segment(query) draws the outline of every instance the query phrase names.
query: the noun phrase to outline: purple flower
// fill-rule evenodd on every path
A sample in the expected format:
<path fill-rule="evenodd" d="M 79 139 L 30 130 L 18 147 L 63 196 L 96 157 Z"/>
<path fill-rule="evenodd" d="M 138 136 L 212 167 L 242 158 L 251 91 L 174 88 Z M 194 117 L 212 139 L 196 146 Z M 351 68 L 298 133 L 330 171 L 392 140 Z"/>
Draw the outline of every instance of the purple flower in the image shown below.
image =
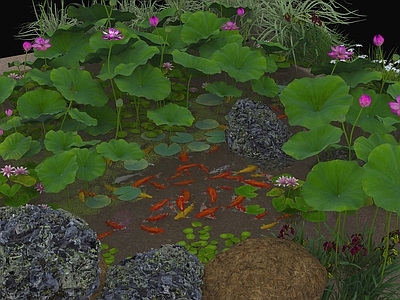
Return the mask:
<path fill-rule="evenodd" d="M 11 73 L 7 75 L 9 76 L 8 77 L 13 79 L 14 80 L 18 80 L 22 78 L 23 78 L 23 76 L 19 74 L 15 73 Z"/>
<path fill-rule="evenodd" d="M 319 25 L 317 26 L 322 26 L 322 22 L 318 16 L 314 13 L 313 13 L 311 17 L 313 23 Z"/>
<path fill-rule="evenodd" d="M 365 94 L 363 94 L 359 99 L 359 103 L 361 107 L 369 107 L 371 103 L 371 97 L 369 95 Z"/>
<path fill-rule="evenodd" d="M 159 23 L 159 19 L 155 16 L 151 16 L 153 17 L 150 17 L 149 22 L 151 26 L 156 27 L 157 27 L 158 23 Z"/>
<path fill-rule="evenodd" d="M 296 177 L 288 176 L 281 176 L 277 179 L 276 179 L 275 183 L 277 186 L 290 187 L 290 186 L 294 187 L 298 185 L 298 179 L 294 178 Z"/>
<path fill-rule="evenodd" d="M 335 243 L 335 242 L 328 241 L 323 244 L 323 249 L 327 252 L 329 252 L 333 250 L 337 252 L 338 250 L 338 248 L 336 244 Z"/>
<path fill-rule="evenodd" d="M 2 172 L 4 177 L 5 176 L 8 178 L 10 178 L 10 176 L 13 176 L 15 172 L 15 167 L 14 167 L 10 165 L 6 165 L 2 168 L 1 169 L 1 174 Z"/>
<path fill-rule="evenodd" d="M 26 41 L 23 43 L 23 49 L 27 52 L 31 50 L 32 46 L 32 44 L 30 42 Z"/>
<path fill-rule="evenodd" d="M 228 21 L 228 22 L 222 25 L 222 30 L 238 30 L 239 28 L 236 24 L 236 22 L 234 22 Z"/>
<path fill-rule="evenodd" d="M 384 42 L 384 38 L 380 35 L 375 35 L 373 39 L 373 42 L 375 46 L 380 47 Z"/>
<path fill-rule="evenodd" d="M 396 115 L 400 116 L 400 96 L 397 96 L 396 98 L 396 102 L 389 102 L 389 106 L 390 106 L 392 112 L 398 114 Z"/>
<path fill-rule="evenodd" d="M 6 116 L 10 117 L 11 115 L 12 117 L 13 111 L 10 109 L 6 109 L 5 112 Z"/>
<path fill-rule="evenodd" d="M 244 8 L 240 7 L 237 9 L 237 14 L 238 16 L 242 16 L 246 13 L 245 12 Z"/>
<path fill-rule="evenodd" d="M 39 183 L 36 183 L 35 187 L 34 187 L 36 191 L 38 191 L 40 194 L 45 193 L 45 189 L 42 183 L 41 182 L 37 182 Z"/>
<path fill-rule="evenodd" d="M 163 68 L 164 68 L 171 71 L 173 70 L 173 64 L 170 62 L 164 62 L 163 64 Z"/>
<path fill-rule="evenodd" d="M 189 92 L 194 93 L 198 91 L 197 87 L 190 87 L 189 90 Z"/>
<path fill-rule="evenodd" d="M 113 28 L 108 28 L 108 31 L 103 31 L 103 39 L 106 40 L 120 40 L 124 38 L 121 31 L 118 30 Z"/>
<path fill-rule="evenodd" d="M 26 167 L 20 166 L 21 167 L 16 167 L 14 173 L 15 177 L 17 175 L 28 175 L 29 173 L 29 172 Z"/>
<path fill-rule="evenodd" d="M 331 48 L 332 52 L 327 53 L 328 55 L 329 56 L 335 59 L 342 60 L 350 60 L 351 56 L 352 56 L 353 52 L 350 51 L 346 51 L 346 47 L 342 45 L 334 47 L 332 45 Z"/>
<path fill-rule="evenodd" d="M 281 176 L 276 180 L 275 184 L 278 186 L 286 186 L 286 178 L 285 176 Z"/>
<path fill-rule="evenodd" d="M 49 43 L 50 39 L 45 39 L 41 37 L 37 37 L 32 45 L 32 49 L 33 48 L 38 51 L 45 51 L 52 46 Z"/>

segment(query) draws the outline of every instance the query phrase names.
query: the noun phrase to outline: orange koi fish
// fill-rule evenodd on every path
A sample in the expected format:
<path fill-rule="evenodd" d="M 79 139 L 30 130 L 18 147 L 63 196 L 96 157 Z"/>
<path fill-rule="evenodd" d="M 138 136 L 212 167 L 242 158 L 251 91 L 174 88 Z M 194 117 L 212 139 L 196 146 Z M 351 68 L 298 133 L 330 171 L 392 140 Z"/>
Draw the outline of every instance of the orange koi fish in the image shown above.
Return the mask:
<path fill-rule="evenodd" d="M 150 211 L 154 211 L 158 210 L 163 206 L 170 200 L 171 200 L 171 198 L 167 198 L 151 206 Z"/>
<path fill-rule="evenodd" d="M 109 220 L 106 220 L 105 223 L 107 226 L 117 230 L 123 230 L 127 228 L 123 225 Z"/>
<path fill-rule="evenodd" d="M 151 184 L 158 189 L 163 189 L 167 188 L 167 186 L 163 184 L 161 184 L 157 182 L 153 181 L 149 181 L 150 185 Z"/>
<path fill-rule="evenodd" d="M 206 166 L 202 164 L 198 164 L 197 166 L 206 173 L 209 174 L 209 170 Z"/>
<path fill-rule="evenodd" d="M 191 195 L 190 191 L 183 189 L 182 191 L 182 195 L 184 198 L 184 202 L 188 202 L 190 199 Z"/>
<path fill-rule="evenodd" d="M 190 179 L 190 180 L 181 181 L 173 183 L 173 185 L 177 186 L 188 185 L 194 182 L 194 179 Z"/>
<path fill-rule="evenodd" d="M 219 174 L 215 175 L 214 175 L 210 177 L 211 179 L 226 178 L 230 176 L 231 176 L 231 171 L 226 171 Z"/>
<path fill-rule="evenodd" d="M 233 207 L 237 208 L 236 209 L 242 212 L 246 213 L 246 207 L 241 204 L 239 204 Z"/>
<path fill-rule="evenodd" d="M 275 221 L 275 222 L 270 223 L 262 225 L 261 227 L 260 225 L 260 229 L 269 229 L 273 227 L 277 224 L 279 223 L 279 221 Z"/>
<path fill-rule="evenodd" d="M 187 153 L 185 149 L 183 147 L 181 151 L 180 150 L 179 159 L 183 162 L 187 162 L 189 158 Z"/>
<path fill-rule="evenodd" d="M 221 189 L 226 190 L 232 190 L 233 188 L 234 187 L 223 185 L 217 186 Z"/>
<path fill-rule="evenodd" d="M 109 236 L 114 233 L 114 230 L 110 230 L 105 232 L 104 232 L 97 235 L 97 238 L 100 240 L 108 236 Z"/>
<path fill-rule="evenodd" d="M 145 177 L 136 181 L 131 185 L 134 187 L 139 187 L 146 183 L 147 182 L 155 178 L 158 178 L 161 173 L 159 173 L 157 174 Z"/>
<path fill-rule="evenodd" d="M 195 163 L 191 164 L 180 165 L 180 166 L 176 168 L 176 171 L 181 171 L 191 168 L 196 167 L 199 165 Z"/>
<path fill-rule="evenodd" d="M 274 111 L 280 113 L 278 112 L 282 112 L 281 111 L 278 107 L 274 105 L 270 105 L 270 108 Z"/>
<path fill-rule="evenodd" d="M 212 214 L 216 212 L 220 207 L 221 206 L 215 206 L 217 207 L 213 207 L 204 209 L 198 213 L 196 215 L 195 213 L 195 218 L 201 218 Z"/>
<path fill-rule="evenodd" d="M 239 181 L 243 181 L 244 179 L 244 177 L 239 175 L 232 175 L 225 177 L 228 179 Z"/>
<path fill-rule="evenodd" d="M 146 217 L 146 221 L 151 222 L 157 221 L 161 220 L 165 218 L 170 214 L 167 213 L 163 213 L 156 215 L 148 217 L 147 219 Z"/>
<path fill-rule="evenodd" d="M 217 198 L 217 193 L 215 189 L 211 187 L 208 187 L 207 190 L 208 195 L 209 194 L 210 197 L 210 201 L 213 205 L 216 202 Z"/>
<path fill-rule="evenodd" d="M 278 118 L 278 119 L 282 119 L 287 118 L 287 115 L 285 114 L 281 114 L 283 115 L 279 115 Z"/>
<path fill-rule="evenodd" d="M 185 200 L 185 199 L 183 195 L 180 195 L 176 200 L 176 204 L 178 208 L 182 211 L 184 211 L 185 207 L 184 206 L 186 201 Z"/>
<path fill-rule="evenodd" d="M 163 233 L 164 231 L 164 229 L 157 227 L 149 227 L 139 223 L 138 225 L 140 226 L 142 230 L 146 231 L 152 234 L 156 234 Z"/>
<path fill-rule="evenodd" d="M 175 174 L 170 177 L 166 178 L 168 180 L 176 178 L 184 174 L 182 173 L 184 172 L 176 172 Z"/>
<path fill-rule="evenodd" d="M 243 180 L 241 181 L 247 184 L 251 185 L 255 187 L 264 188 L 270 188 L 271 186 L 271 185 L 265 182 L 263 182 L 255 180 L 249 179 L 245 179 L 247 180 Z"/>
<path fill-rule="evenodd" d="M 210 148 L 208 151 L 209 154 L 214 152 L 218 150 L 221 146 L 221 144 L 216 144 L 218 145 L 214 145 L 211 147 Z"/>
<path fill-rule="evenodd" d="M 269 211 L 266 210 L 265 212 L 258 214 L 253 218 L 257 219 L 261 219 L 268 214 Z"/>
<path fill-rule="evenodd" d="M 278 221 L 284 218 L 288 218 L 292 216 L 292 214 L 287 214 L 287 213 L 283 215 L 276 218 L 276 221 Z"/>
<path fill-rule="evenodd" d="M 242 203 L 245 198 L 244 196 L 238 195 L 238 196 L 233 199 L 233 201 L 225 208 L 229 208 L 234 207 Z"/>

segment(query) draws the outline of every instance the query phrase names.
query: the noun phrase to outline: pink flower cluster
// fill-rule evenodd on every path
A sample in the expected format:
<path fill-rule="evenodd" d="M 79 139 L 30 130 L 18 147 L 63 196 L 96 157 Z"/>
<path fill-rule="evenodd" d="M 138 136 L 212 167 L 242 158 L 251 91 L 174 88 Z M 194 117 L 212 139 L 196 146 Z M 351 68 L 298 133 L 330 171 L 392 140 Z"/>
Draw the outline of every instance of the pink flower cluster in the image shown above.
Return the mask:
<path fill-rule="evenodd" d="M 288 187 L 295 187 L 299 185 L 298 181 L 299 180 L 294 177 L 290 176 L 281 176 L 275 181 L 275 185 L 279 186 Z"/>
<path fill-rule="evenodd" d="M 334 59 L 341 60 L 350 60 L 353 53 L 352 51 L 347 51 L 345 46 L 343 45 L 342 45 L 334 47 L 332 45 L 331 48 L 332 51 L 326 54 Z"/>
<path fill-rule="evenodd" d="M 23 43 L 23 49 L 27 52 L 31 50 L 32 48 L 38 51 L 45 51 L 49 48 L 51 47 L 50 40 L 51 39 L 45 39 L 42 37 L 38 37 L 33 41 L 35 42 L 31 43 L 27 41 Z"/>
<path fill-rule="evenodd" d="M 12 176 L 22 175 L 26 175 L 30 173 L 29 172 L 26 167 L 20 166 L 21 167 L 16 167 L 9 165 L 5 165 L 0 171 L 2 174 L 8 178 L 9 178 Z"/>

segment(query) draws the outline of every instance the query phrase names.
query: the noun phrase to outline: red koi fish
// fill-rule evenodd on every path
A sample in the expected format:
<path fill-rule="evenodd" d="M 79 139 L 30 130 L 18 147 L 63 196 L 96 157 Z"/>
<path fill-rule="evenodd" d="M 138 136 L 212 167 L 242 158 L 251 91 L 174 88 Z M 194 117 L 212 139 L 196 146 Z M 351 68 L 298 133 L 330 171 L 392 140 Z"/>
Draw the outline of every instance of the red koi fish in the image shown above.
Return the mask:
<path fill-rule="evenodd" d="M 195 213 L 195 218 L 201 218 L 214 213 L 220 208 L 220 206 L 216 206 L 216 207 L 207 208 L 203 210 L 196 214 Z"/>
<path fill-rule="evenodd" d="M 141 186 L 147 182 L 155 178 L 158 178 L 161 173 L 159 173 L 157 174 L 145 177 L 136 181 L 132 184 L 133 187 L 137 187 Z"/>
<path fill-rule="evenodd" d="M 242 212 L 246 213 L 246 207 L 241 204 L 239 204 L 233 207 L 237 208 L 236 209 Z"/>
<path fill-rule="evenodd" d="M 109 236 L 114 233 L 114 230 L 110 230 L 99 234 L 98 236 L 97 234 L 97 238 L 100 240 L 108 236 Z"/>
<path fill-rule="evenodd" d="M 195 163 L 191 164 L 180 165 L 180 166 L 176 168 L 176 171 L 181 171 L 191 168 L 196 167 L 199 165 Z"/>
<path fill-rule="evenodd" d="M 165 218 L 170 214 L 167 213 L 164 213 L 160 214 L 148 217 L 147 219 L 146 217 L 146 221 L 151 222 L 153 222 L 161 220 Z"/>
<path fill-rule="evenodd" d="M 225 171 L 227 172 L 223 172 L 219 174 L 211 176 L 210 178 L 213 179 L 223 178 L 227 178 L 227 177 L 231 176 L 231 171 Z"/>
<path fill-rule="evenodd" d="M 283 115 L 279 115 L 278 118 L 279 119 L 283 119 L 287 118 L 287 115 L 285 114 L 281 114 Z"/>
<path fill-rule="evenodd" d="M 207 190 L 208 195 L 209 194 L 210 197 L 210 201 L 213 205 L 216 202 L 217 198 L 217 193 L 215 189 L 211 187 L 208 187 Z"/>
<path fill-rule="evenodd" d="M 167 188 L 167 186 L 163 184 L 161 184 L 157 182 L 153 181 L 149 181 L 150 185 L 151 184 L 158 189 L 163 189 Z"/>
<path fill-rule="evenodd" d="M 180 150 L 179 159 L 183 162 L 187 162 L 189 158 L 187 153 L 185 149 L 183 147 L 181 151 Z"/>
<path fill-rule="evenodd" d="M 274 111 L 280 113 L 281 111 L 278 107 L 274 105 L 270 105 L 270 108 Z"/>
<path fill-rule="evenodd" d="M 139 223 L 139 227 L 140 226 L 142 230 L 146 231 L 152 234 L 156 234 L 163 233 L 164 231 L 164 229 L 157 227 L 149 227 Z"/>
<path fill-rule="evenodd" d="M 292 214 L 290 214 L 286 213 L 286 214 L 279 216 L 276 218 L 276 221 L 278 221 L 284 218 L 288 218 L 292 216 Z"/>
<path fill-rule="evenodd" d="M 253 218 L 257 219 L 261 219 L 268 214 L 269 211 L 266 210 L 265 212 L 258 214 Z"/>
<path fill-rule="evenodd" d="M 251 185 L 255 187 L 264 188 L 270 188 L 271 186 L 271 185 L 265 182 L 264 182 L 250 179 L 246 179 L 241 181 L 247 184 Z"/>
<path fill-rule="evenodd" d="M 176 204 L 179 209 L 179 210 L 184 211 L 185 207 L 185 202 L 186 202 L 184 197 L 185 196 L 181 195 L 176 199 Z"/>
<path fill-rule="evenodd" d="M 209 170 L 206 166 L 202 164 L 199 164 L 197 165 L 199 169 L 203 170 L 205 173 L 209 174 Z"/>
<path fill-rule="evenodd" d="M 189 179 L 191 180 L 186 180 L 173 183 L 173 185 L 177 186 L 181 186 L 190 184 L 194 182 L 194 179 Z"/>
<path fill-rule="evenodd" d="M 216 144 L 218 145 L 214 145 L 211 147 L 210 148 L 208 151 L 209 154 L 214 152 L 218 150 L 221 146 L 220 144 Z"/>
<path fill-rule="evenodd" d="M 190 191 L 183 189 L 181 194 L 184 198 L 184 202 L 189 202 L 189 201 L 191 197 L 191 195 Z"/>
<path fill-rule="evenodd" d="M 226 190 L 232 190 L 233 188 L 234 187 L 223 185 L 217 186 L 221 189 Z"/>
<path fill-rule="evenodd" d="M 123 230 L 127 228 L 123 225 L 119 223 L 114 222 L 109 220 L 106 220 L 105 223 L 107 226 L 117 230 Z"/>
<path fill-rule="evenodd" d="M 170 200 L 171 200 L 171 198 L 167 198 L 151 206 L 150 211 L 154 211 L 158 210 L 163 206 Z"/>
<path fill-rule="evenodd" d="M 242 203 L 245 198 L 244 196 L 238 195 L 238 196 L 234 198 L 232 202 L 227 206 L 225 207 L 228 208 L 234 207 Z"/>

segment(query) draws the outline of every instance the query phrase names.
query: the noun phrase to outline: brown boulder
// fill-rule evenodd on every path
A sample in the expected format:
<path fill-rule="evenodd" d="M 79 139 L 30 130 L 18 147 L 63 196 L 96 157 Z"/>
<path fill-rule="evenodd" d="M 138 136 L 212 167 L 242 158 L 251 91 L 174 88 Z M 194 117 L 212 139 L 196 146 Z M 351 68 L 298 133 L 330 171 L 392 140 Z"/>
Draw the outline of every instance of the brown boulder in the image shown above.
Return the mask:
<path fill-rule="evenodd" d="M 250 300 L 292 300 L 320 300 L 327 282 L 327 272 L 317 259 L 310 254 L 306 249 L 297 243 L 283 239 L 273 238 L 258 238 L 245 240 L 224 253 L 219 254 L 205 266 L 203 281 L 203 300 L 237 300 L 241 299 Z"/>

